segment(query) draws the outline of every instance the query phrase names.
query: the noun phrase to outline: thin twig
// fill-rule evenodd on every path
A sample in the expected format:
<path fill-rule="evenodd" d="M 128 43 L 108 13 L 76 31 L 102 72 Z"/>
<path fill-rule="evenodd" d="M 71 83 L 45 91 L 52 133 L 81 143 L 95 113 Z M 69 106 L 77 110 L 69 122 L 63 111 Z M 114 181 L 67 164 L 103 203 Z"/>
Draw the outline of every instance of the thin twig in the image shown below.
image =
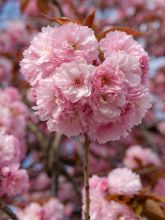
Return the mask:
<path fill-rule="evenodd" d="M 57 1 L 59 0 L 53 0 L 51 1 L 55 4 L 59 11 L 61 17 L 62 16 L 63 18 L 64 14 L 59 2 Z"/>
<path fill-rule="evenodd" d="M 90 201 L 89 186 L 89 162 L 88 158 L 89 150 L 89 140 L 87 134 L 85 134 L 85 138 L 84 151 L 84 180 L 85 196 L 85 220 L 90 220 Z"/>
<path fill-rule="evenodd" d="M 66 177 L 65 178 L 69 179 L 67 180 L 71 182 L 79 199 L 81 200 L 81 193 L 77 184 L 74 178 L 68 174 L 66 170 L 65 171 L 64 167 L 60 167 L 62 168 L 60 169 L 62 174 Z"/>
<path fill-rule="evenodd" d="M 48 139 L 46 139 L 44 134 L 43 133 L 38 127 L 38 126 L 31 122 L 29 122 L 28 125 L 28 129 L 36 135 L 37 140 L 39 140 L 40 145 L 43 150 L 46 146 L 47 140 Z"/>
<path fill-rule="evenodd" d="M 20 220 L 18 218 L 12 210 L 1 200 L 0 201 L 0 210 L 5 213 L 8 217 L 10 217 L 11 220 Z"/>
<path fill-rule="evenodd" d="M 142 131 L 142 133 L 144 137 L 149 144 L 152 149 L 153 149 L 156 153 L 158 149 L 156 147 L 155 141 L 153 137 L 150 133 L 146 127 L 145 123 L 143 122 L 140 127 L 141 127 Z"/>
<path fill-rule="evenodd" d="M 58 188 L 58 184 L 59 168 L 59 147 L 62 136 L 61 134 L 57 133 L 56 133 L 49 155 L 49 162 L 48 167 L 49 171 L 51 171 L 52 182 L 51 189 L 53 195 L 56 196 L 57 196 Z"/>
<path fill-rule="evenodd" d="M 141 175 L 145 175 L 157 172 L 165 170 L 165 165 L 163 166 L 157 167 L 153 166 L 144 168 L 137 170 L 136 169 L 136 173 L 140 174 Z"/>

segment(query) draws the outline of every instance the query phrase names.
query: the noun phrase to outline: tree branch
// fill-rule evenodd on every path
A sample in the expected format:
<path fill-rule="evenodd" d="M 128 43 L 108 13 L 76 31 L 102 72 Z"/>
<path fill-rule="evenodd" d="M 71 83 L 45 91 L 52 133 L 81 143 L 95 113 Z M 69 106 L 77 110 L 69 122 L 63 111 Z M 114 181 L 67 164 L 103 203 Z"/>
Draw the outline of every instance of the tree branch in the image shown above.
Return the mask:
<path fill-rule="evenodd" d="M 62 136 L 61 134 L 57 133 L 56 134 L 50 150 L 48 157 L 49 157 L 48 166 L 49 173 L 51 173 L 52 182 L 51 187 L 52 194 L 55 196 L 57 196 L 58 188 L 58 184 L 59 168 L 59 147 Z"/>
<path fill-rule="evenodd" d="M 66 170 L 65 171 L 64 167 L 61 167 L 61 172 L 63 175 L 63 177 L 64 175 L 67 180 L 68 178 L 68 182 L 69 180 L 72 184 L 79 199 L 81 200 L 81 191 L 80 191 L 78 186 L 74 178 L 68 174 Z"/>
<path fill-rule="evenodd" d="M 12 210 L 1 200 L 0 201 L 0 210 L 5 213 L 9 218 L 10 216 L 10 219 L 15 220 L 20 220 L 18 218 Z"/>
<path fill-rule="evenodd" d="M 63 11 L 58 1 L 59 0 L 52 0 L 52 3 L 54 3 L 58 9 L 60 14 L 60 16 L 62 16 L 63 18 L 64 14 Z"/>
<path fill-rule="evenodd" d="M 89 154 L 89 140 L 87 134 L 85 134 L 84 152 L 84 180 L 85 196 L 85 220 L 90 220 L 90 200 L 89 185 L 89 162 L 88 158 Z"/>

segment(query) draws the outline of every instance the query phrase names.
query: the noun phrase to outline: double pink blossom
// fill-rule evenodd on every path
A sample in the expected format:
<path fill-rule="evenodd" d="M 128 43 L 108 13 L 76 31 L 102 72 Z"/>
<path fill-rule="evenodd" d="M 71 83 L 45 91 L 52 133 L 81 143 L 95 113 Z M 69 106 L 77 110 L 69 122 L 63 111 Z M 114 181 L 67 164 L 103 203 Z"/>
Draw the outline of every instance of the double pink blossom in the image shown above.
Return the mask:
<path fill-rule="evenodd" d="M 108 176 L 109 177 L 99 177 L 95 175 L 91 177 L 89 181 L 90 195 L 90 216 L 91 220 L 112 220 L 116 219 L 131 220 L 137 220 L 136 215 L 132 209 L 126 204 L 117 202 L 113 200 L 108 200 L 107 197 L 109 195 L 122 195 L 133 196 L 139 192 L 141 190 L 142 186 L 139 176 L 127 168 L 119 168 L 112 170 Z M 83 220 L 84 218 L 85 202 L 84 193 L 83 194 L 83 204 L 82 208 L 83 212 L 82 211 Z"/>
<path fill-rule="evenodd" d="M 126 155 L 124 159 L 124 164 L 131 169 L 135 169 L 141 167 L 145 167 L 155 165 L 155 166 L 159 166 L 161 165 L 161 161 L 157 154 L 149 148 L 142 148 L 141 146 L 137 145 L 133 145 L 126 151 Z"/>
<path fill-rule="evenodd" d="M 122 136 L 126 137 L 133 127 L 133 126 L 138 125 L 151 105 L 151 100 L 146 83 L 146 79 L 148 66 L 148 56 L 140 44 L 135 41 L 133 37 L 123 32 L 116 31 L 109 33 L 99 42 L 90 28 L 73 23 L 68 23 L 58 27 L 49 27 L 43 28 L 41 33 L 36 36 L 31 43 L 30 47 L 25 51 L 21 66 L 22 73 L 32 86 L 36 94 L 36 106 L 34 107 L 41 120 L 47 121 L 47 126 L 50 131 L 57 131 L 69 136 L 75 136 L 87 132 L 91 139 L 103 143 L 112 140 L 117 140 Z M 100 50 L 103 52 L 104 61 L 100 60 L 98 55 Z"/>
<path fill-rule="evenodd" d="M 8 134 L 11 134 L 18 138 L 21 144 L 21 155 L 22 159 L 24 157 L 26 145 L 25 144 L 26 127 L 28 120 L 30 117 L 30 112 L 26 105 L 22 102 L 20 95 L 18 91 L 18 90 L 13 87 L 8 87 L 4 89 L 0 89 L 0 98 L 1 96 L 0 103 L 0 131 L 4 131 Z"/>
<path fill-rule="evenodd" d="M 0 141 L 1 139 L 0 146 L 0 168 L 4 166 L 7 166 L 16 163 L 20 162 L 21 154 L 20 144 L 17 138 L 11 135 L 9 135 L 3 134 L 1 131 L 0 136 Z"/>
<path fill-rule="evenodd" d="M 38 220 L 61 220 L 63 219 L 64 211 L 64 206 L 59 202 L 60 201 L 54 198 L 51 198 L 50 200 L 43 205 L 41 205 L 39 204 L 34 202 L 28 205 L 24 210 L 18 209 L 17 208 L 17 213 L 18 217 L 22 220 L 31 220 L 29 219 Z"/>
<path fill-rule="evenodd" d="M 111 194 L 124 195 L 129 195 L 131 196 L 138 193 L 142 188 L 142 186 L 139 175 L 138 175 L 134 173 L 130 170 L 127 168 L 118 168 L 114 170 L 108 175 L 108 181 L 109 191 Z"/>
<path fill-rule="evenodd" d="M 20 167 L 21 157 L 21 147 L 19 142 L 17 138 L 11 135 L 8 135 L 4 133 L 0 133 L 0 137 L 1 141 L 0 146 L 0 194 L 2 195 L 6 195 L 11 196 L 23 193 L 27 191 L 29 187 L 29 180 L 28 175 L 26 170 L 18 168 Z"/>
<path fill-rule="evenodd" d="M 92 61 L 97 59 L 96 52 L 94 51 L 98 48 L 98 43 L 96 39 L 92 30 L 86 27 L 84 27 L 70 23 L 67 24 L 60 27 L 47 27 L 42 29 L 42 32 L 35 36 L 32 41 L 31 45 L 24 53 L 24 58 L 21 63 L 21 69 L 23 74 L 28 81 L 34 86 L 40 79 L 45 78 L 51 75 L 54 70 L 63 63 L 72 61 L 78 58 L 83 58 L 88 60 L 92 62 Z"/>

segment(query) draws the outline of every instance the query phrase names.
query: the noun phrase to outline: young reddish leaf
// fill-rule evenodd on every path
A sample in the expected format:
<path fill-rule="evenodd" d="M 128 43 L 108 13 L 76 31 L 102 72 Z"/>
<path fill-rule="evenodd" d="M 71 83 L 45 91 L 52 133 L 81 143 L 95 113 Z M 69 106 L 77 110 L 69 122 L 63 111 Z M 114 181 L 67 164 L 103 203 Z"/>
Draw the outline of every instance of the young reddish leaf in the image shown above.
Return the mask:
<path fill-rule="evenodd" d="M 140 168 L 143 167 L 142 161 L 138 158 L 136 157 L 134 157 L 134 159 Z"/>
<path fill-rule="evenodd" d="M 77 20 L 72 20 L 66 17 L 55 17 L 54 20 L 56 22 L 59 24 L 61 24 L 61 25 L 69 22 L 74 23 L 81 25 L 83 23 L 81 21 Z"/>
<path fill-rule="evenodd" d="M 156 20 L 162 21 L 161 20 L 161 16 L 157 14 L 151 14 L 144 16 L 143 20 L 144 18 L 144 22 L 152 22 Z"/>
<path fill-rule="evenodd" d="M 57 23 L 63 25 L 61 24 L 65 24 L 69 22 L 73 22 L 73 21 L 66 17 L 55 17 L 54 19 L 55 23 L 56 21 Z"/>
<path fill-rule="evenodd" d="M 165 214 L 158 203 L 152 200 L 149 199 L 145 201 L 143 208 L 143 212 L 146 217 L 148 217 L 148 219 L 153 220 L 165 220 Z"/>
<path fill-rule="evenodd" d="M 48 12 L 49 8 L 49 6 L 48 1 L 42 0 L 37 0 L 37 5 L 40 12 L 46 14 Z"/>
<path fill-rule="evenodd" d="M 47 19 L 53 22 L 55 22 L 59 24 L 64 24 L 69 22 L 73 22 L 68 18 L 66 17 L 51 17 L 43 13 L 41 13 L 42 15 L 43 16 Z"/>
<path fill-rule="evenodd" d="M 153 181 L 153 183 L 158 182 L 156 181 L 160 178 L 165 178 L 165 169 L 163 166 L 161 169 L 161 167 L 158 169 L 156 170 L 158 171 L 150 173 L 150 176 L 149 176 Z"/>
<path fill-rule="evenodd" d="M 0 52 L 0 56 L 3 56 L 7 58 L 8 59 L 13 60 L 13 55 L 12 57 L 11 53 L 6 53 Z"/>
<path fill-rule="evenodd" d="M 88 16 L 87 16 L 84 22 L 84 25 L 89 27 L 90 29 L 93 25 L 93 24 L 95 16 L 95 11 L 94 11 Z"/>
<path fill-rule="evenodd" d="M 138 204 L 135 208 L 135 210 L 134 210 L 137 216 L 140 217 L 143 210 L 143 208 L 142 204 Z"/>
<path fill-rule="evenodd" d="M 161 203 L 165 203 L 165 198 L 153 193 L 151 193 L 147 195 L 149 199 L 150 198 L 153 199 L 153 200 L 158 202 Z"/>
<path fill-rule="evenodd" d="M 113 201 L 118 201 L 118 196 L 116 195 L 110 195 L 110 194 L 105 197 L 108 201 L 115 200 Z"/>
<path fill-rule="evenodd" d="M 109 201 L 113 200 L 121 203 L 126 203 L 130 202 L 131 198 L 132 197 L 126 196 L 112 195 L 108 195 L 107 194 L 106 199 Z"/>
<path fill-rule="evenodd" d="M 47 19 L 53 22 L 55 22 L 61 25 L 71 22 L 71 23 L 75 23 L 81 25 L 82 24 L 81 21 L 77 20 L 72 20 L 66 17 L 51 17 L 43 13 L 41 14 Z"/>
<path fill-rule="evenodd" d="M 149 199 L 150 199 L 156 202 L 161 203 L 165 203 L 165 198 L 158 195 L 154 193 L 150 192 L 148 192 L 144 190 L 145 191 L 141 191 L 136 197 L 142 199 L 146 199 L 144 200 Z"/>
<path fill-rule="evenodd" d="M 119 27 L 115 26 L 117 27 L 113 27 L 107 30 L 100 34 L 99 39 L 100 40 L 105 37 L 107 33 L 115 31 L 115 30 L 124 32 L 135 37 L 142 35 L 141 34 L 141 33 L 131 28 L 125 27 Z"/>
<path fill-rule="evenodd" d="M 22 0 L 20 3 L 20 8 L 21 12 L 24 12 L 27 6 L 28 6 L 29 0 Z"/>

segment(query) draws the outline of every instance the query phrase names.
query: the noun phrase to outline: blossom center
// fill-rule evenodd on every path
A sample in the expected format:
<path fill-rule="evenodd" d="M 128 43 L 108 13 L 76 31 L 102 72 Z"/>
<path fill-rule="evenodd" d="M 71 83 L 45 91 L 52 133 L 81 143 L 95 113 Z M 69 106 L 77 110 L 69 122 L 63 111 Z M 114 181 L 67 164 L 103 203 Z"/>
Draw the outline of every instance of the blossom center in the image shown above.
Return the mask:
<path fill-rule="evenodd" d="M 110 83 L 109 77 L 104 75 L 103 77 L 102 75 L 101 81 L 102 85 L 109 85 Z"/>
<path fill-rule="evenodd" d="M 73 50 L 77 49 L 78 44 L 76 43 L 72 43 L 72 45 L 71 45 L 73 49 Z"/>
<path fill-rule="evenodd" d="M 107 97 L 104 95 L 101 96 L 101 97 L 104 102 L 107 102 Z"/>
<path fill-rule="evenodd" d="M 76 87 L 80 87 L 81 85 L 82 84 L 80 79 L 75 79 L 74 84 Z"/>

